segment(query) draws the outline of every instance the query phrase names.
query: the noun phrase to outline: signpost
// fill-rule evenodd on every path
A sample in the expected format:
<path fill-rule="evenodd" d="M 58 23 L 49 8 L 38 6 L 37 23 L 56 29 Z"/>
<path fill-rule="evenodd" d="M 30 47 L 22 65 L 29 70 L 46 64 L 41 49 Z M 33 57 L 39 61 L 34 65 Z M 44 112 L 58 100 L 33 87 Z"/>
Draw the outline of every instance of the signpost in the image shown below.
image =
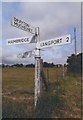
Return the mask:
<path fill-rule="evenodd" d="M 35 55 L 35 90 L 34 103 L 35 107 L 36 107 L 38 100 L 40 97 L 41 89 L 40 85 L 41 86 L 40 78 L 41 70 L 40 72 L 41 67 L 40 63 L 41 63 L 40 59 L 41 61 L 40 51 L 42 48 L 46 48 L 55 46 L 67 44 L 71 43 L 71 40 L 70 35 L 66 35 L 61 37 L 55 38 L 48 40 L 44 41 L 40 41 L 40 38 L 39 27 L 36 27 L 36 28 L 30 25 L 23 21 L 18 19 L 19 18 L 13 17 L 12 18 L 11 25 L 15 27 L 23 30 L 27 32 L 29 32 L 35 35 L 28 37 L 16 38 L 12 39 L 8 39 L 7 41 L 7 44 L 10 45 L 20 44 L 29 43 L 35 43 L 36 45 L 34 52 Z M 22 53 L 24 54 L 19 54 L 18 57 L 25 58 L 28 56 L 32 56 L 31 55 L 33 52 L 29 51 L 27 52 Z"/>

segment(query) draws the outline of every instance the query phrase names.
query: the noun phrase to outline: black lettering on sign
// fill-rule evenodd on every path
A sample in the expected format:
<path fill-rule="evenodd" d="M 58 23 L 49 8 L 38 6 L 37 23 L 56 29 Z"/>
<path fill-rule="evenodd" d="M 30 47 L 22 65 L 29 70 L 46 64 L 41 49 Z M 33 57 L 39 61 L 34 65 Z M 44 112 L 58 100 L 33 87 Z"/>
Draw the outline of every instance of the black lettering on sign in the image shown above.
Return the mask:
<path fill-rule="evenodd" d="M 49 44 L 53 44 L 55 42 L 53 40 L 49 41 L 52 43 Z"/>
<path fill-rule="evenodd" d="M 11 41 L 8 41 L 8 44 L 11 44 Z"/>
<path fill-rule="evenodd" d="M 11 40 L 11 43 L 14 43 L 15 41 L 16 40 Z"/>
<path fill-rule="evenodd" d="M 28 40 L 25 41 L 29 41 L 29 38 L 25 38 Z"/>
<path fill-rule="evenodd" d="M 44 43 L 45 47 L 48 43 L 46 42 Z"/>
<path fill-rule="evenodd" d="M 48 41 L 48 45 L 51 45 L 51 41 Z"/>
<path fill-rule="evenodd" d="M 59 39 L 58 40 L 57 38 L 56 43 L 59 43 Z"/>
<path fill-rule="evenodd" d="M 60 44 L 62 42 L 62 38 L 60 38 Z"/>
<path fill-rule="evenodd" d="M 18 26 L 18 18 L 17 20 L 14 16 L 14 25 L 17 26 Z"/>
<path fill-rule="evenodd" d="M 21 42 L 24 42 L 24 39 L 21 39 Z"/>
<path fill-rule="evenodd" d="M 56 40 L 54 40 L 53 43 L 56 44 Z"/>
<path fill-rule="evenodd" d="M 22 25 L 22 21 L 20 20 L 18 20 L 18 26 L 20 29 Z"/>
<path fill-rule="evenodd" d="M 66 42 L 69 42 L 69 37 L 66 37 Z"/>

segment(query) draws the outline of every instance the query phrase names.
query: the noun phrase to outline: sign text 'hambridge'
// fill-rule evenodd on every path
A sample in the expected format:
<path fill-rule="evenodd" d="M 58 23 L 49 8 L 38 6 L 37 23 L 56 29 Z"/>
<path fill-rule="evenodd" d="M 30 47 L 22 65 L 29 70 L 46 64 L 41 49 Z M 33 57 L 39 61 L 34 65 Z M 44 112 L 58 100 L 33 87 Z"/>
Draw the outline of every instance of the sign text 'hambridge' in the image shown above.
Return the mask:
<path fill-rule="evenodd" d="M 31 43 L 36 42 L 32 40 L 34 40 L 34 36 L 27 36 L 29 37 L 16 38 L 11 39 L 7 39 L 7 44 L 10 45 L 23 44 L 27 43 Z"/>

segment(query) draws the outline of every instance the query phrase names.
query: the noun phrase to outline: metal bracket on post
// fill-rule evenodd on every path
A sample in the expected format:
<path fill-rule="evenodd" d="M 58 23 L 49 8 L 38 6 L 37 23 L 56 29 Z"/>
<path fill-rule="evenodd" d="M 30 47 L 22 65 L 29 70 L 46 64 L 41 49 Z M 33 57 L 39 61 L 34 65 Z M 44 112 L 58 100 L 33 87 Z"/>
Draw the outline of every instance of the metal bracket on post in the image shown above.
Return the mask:
<path fill-rule="evenodd" d="M 36 107 L 38 100 L 40 96 L 40 57 L 41 59 L 40 55 L 40 51 L 39 44 L 40 40 L 39 35 L 39 27 L 35 29 L 35 33 L 36 43 L 35 56 L 35 92 L 34 101 L 35 107 Z"/>

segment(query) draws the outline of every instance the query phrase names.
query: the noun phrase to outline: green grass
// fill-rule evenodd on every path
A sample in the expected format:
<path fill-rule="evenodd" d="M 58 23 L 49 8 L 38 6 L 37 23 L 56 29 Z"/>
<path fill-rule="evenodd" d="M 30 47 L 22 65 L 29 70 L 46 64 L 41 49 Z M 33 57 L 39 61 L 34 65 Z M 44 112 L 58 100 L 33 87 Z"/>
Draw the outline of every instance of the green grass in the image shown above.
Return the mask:
<path fill-rule="evenodd" d="M 9 117 L 10 118 L 15 118 L 13 117 L 20 118 L 34 117 L 37 118 L 80 118 L 81 116 L 81 76 L 79 75 L 67 74 L 65 71 L 65 76 L 63 79 L 62 70 L 61 68 L 48 68 L 49 72 L 49 78 L 48 77 L 47 72 L 47 68 L 44 68 L 44 71 L 47 79 L 49 79 L 50 86 L 49 85 L 49 89 L 47 92 L 43 90 L 43 94 L 41 97 L 35 110 L 34 109 L 34 68 L 4 68 L 3 71 L 3 81 L 2 79 L 3 85 L 3 117 L 5 118 Z"/>
<path fill-rule="evenodd" d="M 3 90 L 15 91 L 14 90 L 16 91 L 17 90 L 33 90 L 34 84 L 34 69 L 30 68 L 15 68 L 11 69 L 13 68 L 9 68 L 7 69 L 3 69 L 3 76 L 2 74 L 3 82 Z"/>

